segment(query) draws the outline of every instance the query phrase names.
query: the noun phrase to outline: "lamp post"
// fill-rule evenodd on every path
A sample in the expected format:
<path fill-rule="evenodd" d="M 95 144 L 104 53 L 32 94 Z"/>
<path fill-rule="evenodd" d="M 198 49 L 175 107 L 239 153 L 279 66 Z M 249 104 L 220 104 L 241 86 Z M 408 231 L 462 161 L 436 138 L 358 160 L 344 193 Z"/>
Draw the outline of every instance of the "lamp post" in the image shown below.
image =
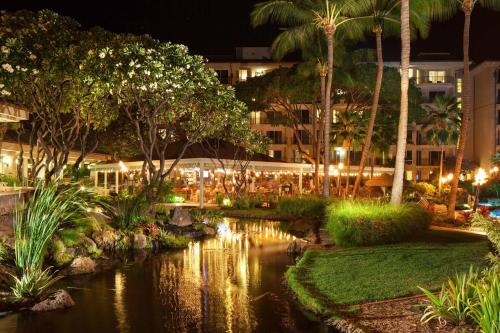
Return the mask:
<path fill-rule="evenodd" d="M 473 211 L 475 212 L 477 209 L 479 199 L 480 187 L 481 186 L 487 181 L 487 175 L 484 169 L 480 168 L 479 168 L 475 176 L 475 181 L 472 185 L 476 186 L 474 204 Z"/>

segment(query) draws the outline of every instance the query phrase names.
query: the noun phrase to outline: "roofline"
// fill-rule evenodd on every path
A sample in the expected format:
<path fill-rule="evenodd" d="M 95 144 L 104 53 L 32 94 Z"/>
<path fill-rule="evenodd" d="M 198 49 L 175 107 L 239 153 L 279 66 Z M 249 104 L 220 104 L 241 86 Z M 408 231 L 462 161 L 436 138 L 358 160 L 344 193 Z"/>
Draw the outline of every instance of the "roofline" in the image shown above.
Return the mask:
<path fill-rule="evenodd" d="M 470 70 L 471 74 L 475 74 L 489 67 L 500 67 L 500 61 L 496 60 L 487 60 L 489 61 L 484 61 L 475 66 Z"/>
<path fill-rule="evenodd" d="M 281 169 L 286 172 L 289 171 L 297 171 L 305 173 L 314 173 L 314 165 L 302 163 L 280 162 L 256 161 L 250 161 L 247 171 L 253 171 L 255 167 L 255 171 L 261 171 Z M 177 165 L 177 168 L 187 164 L 196 167 L 202 165 L 209 167 L 211 165 L 217 169 L 220 165 L 213 160 L 215 159 L 206 158 L 190 158 L 186 159 L 181 159 Z M 96 171 L 106 171 L 110 172 L 115 171 L 123 171 L 118 161 L 114 163 L 98 164 L 90 165 L 90 169 Z M 133 161 L 131 162 L 123 162 L 124 165 L 133 170 L 142 170 L 143 165 L 143 161 Z M 385 167 L 375 167 L 375 170 L 379 173 L 386 172 L 393 173 L 395 168 Z M 165 161 L 167 166 L 175 162 L 175 160 L 171 159 Z M 351 172 L 357 172 L 357 166 L 351 166 Z M 224 159 L 223 164 L 228 162 L 231 160 Z M 159 164 L 159 160 L 155 160 L 154 163 Z M 324 169 L 320 164 L 320 170 Z"/>

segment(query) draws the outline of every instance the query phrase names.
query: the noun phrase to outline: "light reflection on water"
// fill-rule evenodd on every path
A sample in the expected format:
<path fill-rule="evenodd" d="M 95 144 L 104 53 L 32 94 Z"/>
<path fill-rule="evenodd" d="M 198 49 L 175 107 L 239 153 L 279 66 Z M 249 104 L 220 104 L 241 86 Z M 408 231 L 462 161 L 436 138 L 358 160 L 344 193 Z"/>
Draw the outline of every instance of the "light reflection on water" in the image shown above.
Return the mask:
<path fill-rule="evenodd" d="M 187 249 L 153 256 L 136 264 L 93 276 L 84 281 L 75 280 L 74 284 L 86 289 L 71 291 L 77 305 L 69 310 L 42 314 L 23 314 L 0 319 L 0 329 L 10 327 L 6 332 L 44 332 L 36 328 L 45 327 L 52 332 L 174 332 L 319 332 L 320 324 L 307 318 L 290 298 L 282 284 L 283 275 L 287 266 L 293 263 L 286 255 L 286 249 L 293 236 L 282 231 L 277 222 L 244 222 L 226 219 L 220 226 L 218 237 L 200 242 L 192 242 Z M 13 318 L 17 318 L 16 325 L 12 325 Z"/>

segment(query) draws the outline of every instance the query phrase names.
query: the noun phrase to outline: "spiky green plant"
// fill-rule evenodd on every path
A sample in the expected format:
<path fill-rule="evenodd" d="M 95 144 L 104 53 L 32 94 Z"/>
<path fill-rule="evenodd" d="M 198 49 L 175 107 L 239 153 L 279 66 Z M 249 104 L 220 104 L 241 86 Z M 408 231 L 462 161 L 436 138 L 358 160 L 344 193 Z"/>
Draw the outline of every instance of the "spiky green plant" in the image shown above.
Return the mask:
<path fill-rule="evenodd" d="M 477 296 L 476 300 L 472 300 L 469 306 L 470 312 L 470 316 L 481 329 L 482 332 L 489 333 L 495 333 L 500 332 L 500 272 L 498 266 L 495 266 L 485 272 L 482 280 L 472 284 Z"/>
<path fill-rule="evenodd" d="M 437 319 L 438 321 L 447 320 L 459 325 L 473 322 L 471 315 L 471 310 L 470 303 L 477 298 L 477 291 L 473 286 L 479 282 L 479 274 L 471 267 L 468 273 L 455 274 L 453 278 L 448 278 L 448 285 L 444 284 L 438 296 L 436 296 L 430 291 L 420 287 L 419 288 L 428 298 L 431 304 L 427 306 L 421 319 L 424 323 Z"/>
<path fill-rule="evenodd" d="M 47 184 L 40 182 L 36 186 L 29 200 L 15 213 L 14 228 L 15 246 L 14 244 L 15 264 L 19 275 L 15 277 L 12 291 L 15 298 L 32 297 L 37 297 L 42 293 L 53 283 L 55 278 L 50 273 L 50 269 L 43 270 L 44 257 L 49 243 L 56 230 L 62 225 L 80 217 L 85 213 L 87 206 L 86 201 L 80 195 L 80 190 L 74 186 L 67 186 L 61 187 L 59 183 Z"/>

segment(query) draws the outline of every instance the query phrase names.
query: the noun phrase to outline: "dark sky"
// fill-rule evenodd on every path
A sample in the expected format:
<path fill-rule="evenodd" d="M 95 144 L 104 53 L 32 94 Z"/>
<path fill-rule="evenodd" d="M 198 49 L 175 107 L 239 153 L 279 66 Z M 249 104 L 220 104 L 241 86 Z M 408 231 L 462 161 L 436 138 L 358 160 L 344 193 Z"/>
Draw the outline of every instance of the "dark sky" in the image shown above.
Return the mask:
<path fill-rule="evenodd" d="M 34 10 L 47 8 L 76 19 L 86 27 L 97 25 L 115 32 L 147 33 L 158 39 L 186 44 L 194 52 L 206 55 L 223 54 L 231 54 L 234 46 L 269 46 L 278 30 L 272 27 L 252 29 L 249 24 L 249 14 L 253 6 L 258 0 L 102 0 L 87 0 L 83 1 L 73 0 L 3 0 L 0 8 L 9 10 L 26 9 Z M 471 56 L 477 61 L 488 59 L 500 59 L 500 43 L 498 39 L 500 32 L 500 14 L 478 8 L 473 16 L 471 39 Z M 461 53 L 461 33 L 463 22 L 463 15 L 459 15 L 447 22 L 434 24 L 429 39 L 422 41 L 417 41 L 412 45 L 413 53 L 424 52 L 451 52 L 459 58 Z M 387 57 L 396 59 L 399 54 L 399 40 L 390 39 L 385 42 L 385 52 Z M 367 42 L 368 47 L 374 43 Z"/>

